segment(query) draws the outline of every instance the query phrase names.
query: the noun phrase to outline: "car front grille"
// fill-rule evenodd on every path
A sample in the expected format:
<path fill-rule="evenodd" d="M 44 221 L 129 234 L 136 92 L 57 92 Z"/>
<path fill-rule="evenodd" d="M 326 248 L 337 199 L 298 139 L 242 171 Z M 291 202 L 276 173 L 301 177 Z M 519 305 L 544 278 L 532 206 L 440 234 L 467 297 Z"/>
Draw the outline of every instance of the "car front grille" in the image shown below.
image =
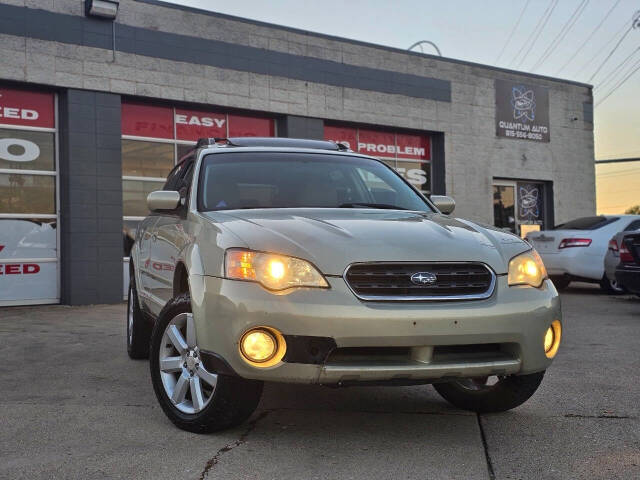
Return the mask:
<path fill-rule="evenodd" d="M 488 298 L 493 292 L 495 284 L 495 273 L 483 263 L 463 262 L 442 262 L 398 263 L 376 262 L 352 264 L 345 273 L 345 280 L 357 297 L 364 300 L 384 301 L 425 300 L 470 300 Z M 420 283 L 420 278 L 428 277 L 431 282 Z"/>

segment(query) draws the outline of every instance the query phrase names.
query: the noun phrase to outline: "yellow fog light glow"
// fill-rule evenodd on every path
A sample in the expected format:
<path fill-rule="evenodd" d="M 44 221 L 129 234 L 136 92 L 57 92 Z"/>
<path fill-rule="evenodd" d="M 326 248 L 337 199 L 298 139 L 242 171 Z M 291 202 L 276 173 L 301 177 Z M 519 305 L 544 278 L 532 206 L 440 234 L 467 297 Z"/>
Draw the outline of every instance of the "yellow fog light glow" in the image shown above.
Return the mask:
<path fill-rule="evenodd" d="M 547 330 L 544 337 L 543 346 L 547 358 L 554 358 L 557 353 L 561 341 L 562 329 L 561 324 L 559 320 L 554 320 Z"/>
<path fill-rule="evenodd" d="M 277 347 L 275 338 L 271 334 L 264 330 L 257 330 L 246 333 L 243 337 L 241 344 L 242 352 L 247 358 L 255 362 L 263 362 L 268 360 L 273 357 L 276 352 Z"/>
<path fill-rule="evenodd" d="M 234 248 L 227 250 L 225 260 L 225 277 L 231 279 L 258 282 L 269 290 L 278 291 L 301 287 L 311 287 L 328 288 L 328 284 L 322 274 L 310 263 L 302 259 L 273 253 L 251 251 Z"/>
<path fill-rule="evenodd" d="M 239 348 L 242 358 L 249 364 L 254 367 L 261 368 L 271 367 L 279 363 L 286 353 L 286 342 L 282 334 L 277 329 L 270 327 L 262 326 L 249 329 L 241 337 L 239 343 Z"/>
<path fill-rule="evenodd" d="M 540 287 L 547 276 L 547 272 L 541 259 L 537 252 L 533 249 L 516 256 L 509 261 L 508 276 L 508 286 L 521 285 L 527 285 L 535 287 Z"/>

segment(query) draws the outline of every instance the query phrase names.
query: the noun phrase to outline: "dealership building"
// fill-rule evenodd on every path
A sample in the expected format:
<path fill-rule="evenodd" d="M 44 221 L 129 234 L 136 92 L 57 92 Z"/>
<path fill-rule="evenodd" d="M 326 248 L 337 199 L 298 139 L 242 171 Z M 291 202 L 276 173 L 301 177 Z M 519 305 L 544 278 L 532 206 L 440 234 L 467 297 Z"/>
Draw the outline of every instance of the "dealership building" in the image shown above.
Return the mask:
<path fill-rule="evenodd" d="M 150 0 L 0 0 L 0 306 L 44 303 L 87 304 L 120 302 L 127 287 L 128 250 L 138 222 L 147 214 L 146 194 L 161 187 L 173 164 L 202 137 L 273 136 L 326 139 L 347 143 L 352 150 L 379 157 L 426 194 L 445 194 L 456 198 L 456 215 L 523 234 L 532 229 L 547 228 L 574 217 L 595 214 L 595 196 L 592 89 L 590 85 L 333 37 Z"/>

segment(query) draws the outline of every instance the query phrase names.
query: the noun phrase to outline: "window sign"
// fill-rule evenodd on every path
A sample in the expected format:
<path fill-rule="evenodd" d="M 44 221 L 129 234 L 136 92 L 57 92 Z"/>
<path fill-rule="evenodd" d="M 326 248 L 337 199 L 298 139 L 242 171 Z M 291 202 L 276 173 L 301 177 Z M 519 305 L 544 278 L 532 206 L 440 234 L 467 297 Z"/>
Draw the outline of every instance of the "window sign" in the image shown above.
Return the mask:
<path fill-rule="evenodd" d="M 413 185 L 420 190 L 426 193 L 430 193 L 431 177 L 431 150 L 430 137 L 426 135 L 399 133 L 369 129 L 363 129 L 343 126 L 325 125 L 324 130 L 325 139 L 344 144 L 356 152 L 377 157 L 393 168 Z"/>
<path fill-rule="evenodd" d="M 517 191 L 518 205 L 517 214 L 519 223 L 533 225 L 542 225 L 544 220 L 542 184 L 537 183 L 517 182 Z"/>

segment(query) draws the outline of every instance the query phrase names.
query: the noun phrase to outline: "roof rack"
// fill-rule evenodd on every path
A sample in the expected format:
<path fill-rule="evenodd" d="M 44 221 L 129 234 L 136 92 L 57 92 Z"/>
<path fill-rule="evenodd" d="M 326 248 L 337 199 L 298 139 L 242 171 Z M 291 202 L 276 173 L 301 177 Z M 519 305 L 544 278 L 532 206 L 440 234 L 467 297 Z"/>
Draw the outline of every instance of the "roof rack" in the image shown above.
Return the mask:
<path fill-rule="evenodd" d="M 349 147 L 345 144 L 324 140 L 318 140 L 302 139 L 282 137 L 235 137 L 231 138 L 219 137 L 212 137 L 208 138 L 202 138 L 197 141 L 196 148 L 212 146 L 237 147 L 273 147 L 296 148 L 302 148 L 341 151 L 350 151 Z"/>

